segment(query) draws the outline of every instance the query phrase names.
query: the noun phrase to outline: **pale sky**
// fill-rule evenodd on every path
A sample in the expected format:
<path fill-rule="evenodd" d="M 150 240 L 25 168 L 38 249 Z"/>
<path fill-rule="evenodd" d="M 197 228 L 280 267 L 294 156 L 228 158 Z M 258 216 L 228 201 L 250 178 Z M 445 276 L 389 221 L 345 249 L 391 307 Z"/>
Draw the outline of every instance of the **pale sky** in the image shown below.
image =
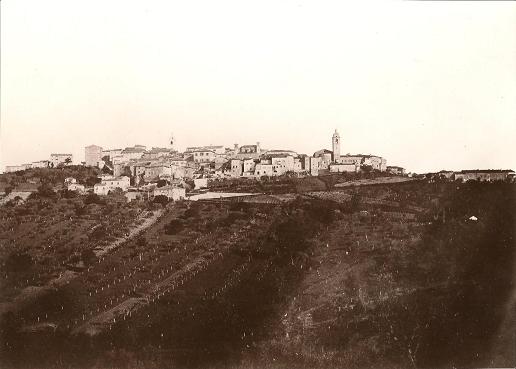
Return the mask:
<path fill-rule="evenodd" d="M 0 2 L 1 56 L 0 172 L 6 166 L 49 158 L 51 152 L 74 153 L 74 162 L 84 161 L 84 146 L 95 144 L 108 148 L 121 148 L 131 145 L 166 146 L 172 132 L 180 149 L 195 145 L 219 144 L 229 146 L 261 142 L 262 147 L 292 149 L 308 155 L 321 148 L 331 149 L 331 135 L 337 127 L 342 141 L 341 153 L 377 154 L 386 158 L 388 165 L 400 165 L 415 173 L 442 169 L 493 168 L 516 169 L 516 3 L 410 2 L 390 2 L 343 5 L 341 1 L 138 1 L 4 0 Z"/>

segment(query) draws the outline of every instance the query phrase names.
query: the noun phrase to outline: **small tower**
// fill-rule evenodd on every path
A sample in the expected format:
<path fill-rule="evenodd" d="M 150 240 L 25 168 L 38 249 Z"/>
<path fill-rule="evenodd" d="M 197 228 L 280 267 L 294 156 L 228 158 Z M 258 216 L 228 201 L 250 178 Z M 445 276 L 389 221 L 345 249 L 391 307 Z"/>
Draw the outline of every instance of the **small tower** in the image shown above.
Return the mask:
<path fill-rule="evenodd" d="M 338 161 L 340 158 L 340 136 L 336 129 L 332 137 L 332 142 L 333 160 L 334 162 Z"/>

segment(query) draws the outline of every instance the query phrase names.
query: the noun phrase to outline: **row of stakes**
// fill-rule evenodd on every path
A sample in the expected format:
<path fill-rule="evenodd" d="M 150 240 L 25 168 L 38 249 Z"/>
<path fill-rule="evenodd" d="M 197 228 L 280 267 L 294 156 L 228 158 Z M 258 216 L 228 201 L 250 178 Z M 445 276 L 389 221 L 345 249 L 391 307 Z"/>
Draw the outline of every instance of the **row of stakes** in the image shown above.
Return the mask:
<path fill-rule="evenodd" d="M 72 322 L 73 327 L 74 326 L 86 320 L 86 318 L 92 316 L 110 308 L 115 303 L 124 298 L 132 292 L 136 292 L 139 287 L 152 284 L 154 280 L 148 279 L 140 281 L 132 286 L 132 289 L 124 290 L 121 297 L 120 296 L 110 299 L 110 302 L 97 307 L 82 314 L 82 320 L 77 319 Z M 167 293 L 173 291 L 177 286 L 182 285 L 191 278 L 207 268 L 210 264 L 206 261 L 198 264 L 197 268 L 192 268 L 187 270 L 185 275 L 178 276 L 178 281 L 173 282 L 170 286 L 166 288 Z M 162 297 L 165 294 L 159 290 L 155 290 L 154 295 L 150 295 L 147 303 L 152 302 Z M 167 275 L 167 272 L 172 272 L 172 267 L 161 269 L 159 273 L 156 273 L 157 279 L 161 278 Z M 223 253 L 219 253 L 218 256 L 223 257 Z M 101 287 L 101 291 L 97 290 L 97 293 L 104 290 Z M 67 327 L 71 327 L 69 323 Z M 212 261 L 216 259 L 217 258 L 213 258 Z M 39 323 L 39 316 L 38 321 Z"/>
<path fill-rule="evenodd" d="M 205 270 L 210 264 L 209 262 L 205 261 L 203 263 L 199 263 L 193 268 L 187 269 L 183 275 L 173 282 L 162 289 L 157 288 L 149 295 L 143 304 L 136 305 L 129 309 L 123 310 L 121 315 L 122 317 L 118 320 L 125 320 L 138 310 L 159 300 L 175 290 L 178 287 L 183 285 L 199 273 Z M 117 322 L 117 318 L 113 316 L 113 320 L 107 321 L 110 330 L 111 326 Z M 219 257 L 223 257 L 222 254 L 217 254 L 215 258 L 211 259 L 212 263 Z M 75 320 L 72 325 L 77 325 L 81 321 Z M 103 308 L 106 309 L 109 307 L 106 303 Z M 148 280 L 147 283 L 141 283 L 144 284 L 151 284 Z M 83 320 L 85 320 L 85 316 L 83 313 Z M 101 310 L 97 309 L 97 314 Z M 148 320 L 150 317 L 148 314 L 147 316 Z M 89 315 L 93 315 L 91 311 Z"/>
<path fill-rule="evenodd" d="M 14 285 L 14 287 L 21 288 L 27 287 L 35 282 L 40 281 L 41 279 L 41 273 L 37 273 L 37 279 L 35 275 L 30 278 L 25 280 L 25 284 L 21 283 Z M 65 259 L 60 262 L 61 266 L 63 266 L 71 262 L 71 261 L 74 256 L 75 255 L 70 255 L 72 256 L 69 256 Z M 53 244 L 52 242 L 50 246 L 44 246 L 44 249 L 48 248 L 54 253 L 56 252 L 55 248 L 51 247 L 54 245 Z M 105 257 L 102 257 L 98 259 L 98 261 L 99 265 L 103 260 L 104 262 Z M 112 256 L 119 251 L 121 250 L 118 248 L 111 254 Z M 5 274 L 3 278 L 8 279 L 8 274 Z M 58 277 L 62 277 L 62 273 L 60 273 Z M 90 267 L 86 270 L 89 272 L 91 268 Z M 150 260 L 153 261 L 158 261 L 157 257 L 155 260 Z M 168 253 L 170 254 L 170 249 Z M 141 259 L 141 254 L 140 256 L 140 261 Z"/>
<path fill-rule="evenodd" d="M 166 288 L 163 292 L 158 292 L 154 295 L 149 296 L 147 304 L 161 298 L 167 293 L 172 292 L 179 284 L 183 285 L 188 279 L 194 276 L 199 272 L 206 269 L 209 264 L 207 263 L 202 265 L 200 269 L 195 271 L 190 275 L 187 274 L 184 278 L 180 278 L 179 283 L 172 283 L 171 287 Z M 120 299 L 119 295 L 114 299 L 110 299 L 109 306 L 107 303 L 103 305 L 103 309 L 101 307 L 97 307 L 96 311 L 92 310 L 82 314 L 82 320 L 73 320 L 73 325 L 78 325 L 81 321 L 85 321 L 88 316 L 92 316 L 96 313 L 100 313 L 101 311 L 107 309 L 113 305 L 113 302 L 118 302 Z M 143 280 L 134 285 L 132 289 L 124 290 L 121 298 L 125 298 L 126 293 L 128 295 L 132 292 L 136 292 L 136 289 L 144 285 L 148 285 L 153 282 L 149 279 L 147 280 Z M 171 266 L 168 268 L 164 268 L 157 273 L 158 279 L 165 276 L 167 272 L 173 271 Z M 218 296 L 232 284 L 225 283 L 224 287 L 212 294 L 212 298 L 216 298 Z M 108 283 L 106 287 L 108 288 L 116 283 L 117 279 L 119 283 L 126 279 L 126 274 L 121 277 L 114 279 L 112 283 Z M 223 258 L 224 254 L 220 252 L 211 260 L 214 261 L 219 257 Z M 135 267 L 132 272 L 129 273 L 129 277 L 135 274 L 136 270 L 140 270 L 143 268 Z M 153 252 L 156 253 L 156 248 L 152 248 Z M 90 290 L 89 295 L 91 296 L 94 294 Z M 99 262 L 103 261 L 104 257 L 99 259 Z M 140 261 L 142 261 L 141 254 L 139 255 Z M 124 314 L 124 321 L 126 318 L 127 314 Z M 94 293 L 99 293 L 98 288 Z M 38 323 L 40 320 L 39 315 L 37 319 Z M 112 271 L 116 271 L 116 267 L 114 267 Z M 103 285 L 101 291 L 105 290 Z M 241 271 L 236 274 L 240 275 L 242 271 Z M 158 260 L 158 258 L 150 260 Z M 60 310 L 63 310 L 62 305 Z M 130 317 L 130 311 L 128 313 Z"/>

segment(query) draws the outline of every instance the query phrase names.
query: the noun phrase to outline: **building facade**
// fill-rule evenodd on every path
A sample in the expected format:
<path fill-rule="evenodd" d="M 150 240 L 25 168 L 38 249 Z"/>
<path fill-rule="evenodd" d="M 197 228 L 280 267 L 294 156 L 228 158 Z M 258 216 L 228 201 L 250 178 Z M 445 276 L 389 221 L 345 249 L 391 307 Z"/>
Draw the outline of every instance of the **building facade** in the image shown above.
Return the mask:
<path fill-rule="evenodd" d="M 73 155 L 71 154 L 66 154 L 53 153 L 50 157 L 50 165 L 51 167 L 55 167 L 65 165 L 71 165 L 73 162 Z"/>
<path fill-rule="evenodd" d="M 102 147 L 95 145 L 90 145 L 86 147 L 85 148 L 85 160 L 86 166 L 94 167 L 98 167 L 100 163 L 102 160 L 103 155 L 103 151 Z"/>

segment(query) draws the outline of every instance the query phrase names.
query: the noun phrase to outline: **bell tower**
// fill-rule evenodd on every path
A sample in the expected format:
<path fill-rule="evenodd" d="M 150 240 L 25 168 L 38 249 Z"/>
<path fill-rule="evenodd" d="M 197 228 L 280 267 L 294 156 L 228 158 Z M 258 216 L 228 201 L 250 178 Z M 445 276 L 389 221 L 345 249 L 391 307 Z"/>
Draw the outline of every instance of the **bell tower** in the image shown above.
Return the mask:
<path fill-rule="evenodd" d="M 340 136 L 336 129 L 332 137 L 332 145 L 333 157 L 333 161 L 336 162 L 340 159 Z"/>

